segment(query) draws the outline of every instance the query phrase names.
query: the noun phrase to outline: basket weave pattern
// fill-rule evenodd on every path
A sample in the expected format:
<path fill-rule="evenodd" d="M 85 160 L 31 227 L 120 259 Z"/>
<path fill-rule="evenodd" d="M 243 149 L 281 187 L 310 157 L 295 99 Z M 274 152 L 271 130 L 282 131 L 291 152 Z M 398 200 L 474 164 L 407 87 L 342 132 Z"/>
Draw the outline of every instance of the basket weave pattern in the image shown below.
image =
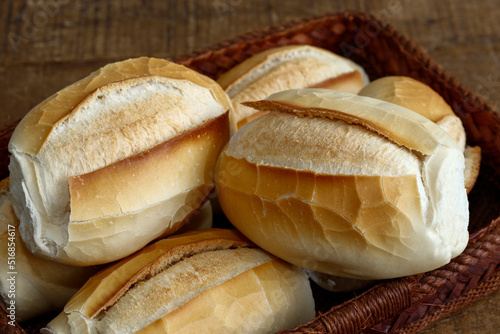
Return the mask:
<path fill-rule="evenodd" d="M 357 296 L 337 304 L 327 297 L 316 299 L 318 314 L 313 321 L 281 333 L 414 333 L 436 320 L 500 288 L 500 209 L 498 205 L 500 201 L 500 117 L 487 103 L 467 89 L 452 76 L 443 70 L 413 41 L 400 34 L 391 26 L 368 14 L 355 12 L 343 12 L 337 14 L 291 22 L 287 24 L 255 31 L 204 50 L 172 59 L 214 79 L 232 67 L 258 52 L 278 46 L 294 44 L 308 44 L 324 48 L 352 59 L 364 67 L 371 79 L 389 75 L 404 75 L 413 77 L 427 84 L 443 96 L 461 119 L 467 132 L 468 144 L 482 146 L 483 162 L 479 179 L 469 197 L 471 214 L 470 225 L 471 237 L 467 248 L 462 254 L 443 267 L 427 273 L 382 282 Z M 0 130 L 0 177 L 8 176 L 7 142 L 12 132 L 12 128 Z"/>

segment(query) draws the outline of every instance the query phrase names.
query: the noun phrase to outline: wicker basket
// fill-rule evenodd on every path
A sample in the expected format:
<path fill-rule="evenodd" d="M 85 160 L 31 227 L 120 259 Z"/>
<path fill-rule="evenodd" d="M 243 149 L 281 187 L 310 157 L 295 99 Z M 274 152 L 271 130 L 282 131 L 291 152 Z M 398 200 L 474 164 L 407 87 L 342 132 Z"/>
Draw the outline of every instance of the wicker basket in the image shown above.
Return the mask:
<path fill-rule="evenodd" d="M 444 97 L 464 123 L 468 139 L 468 144 L 481 146 L 483 155 L 480 175 L 475 187 L 469 195 L 470 211 L 470 241 L 466 250 L 449 264 L 431 272 L 382 282 L 365 291 L 358 291 L 357 295 L 328 293 L 313 285 L 318 313 L 313 321 L 281 333 L 414 333 L 440 318 L 498 289 L 500 285 L 499 259 L 500 255 L 500 116 L 487 104 L 442 69 L 413 41 L 401 35 L 391 26 L 368 14 L 348 11 L 294 22 L 253 32 L 225 42 L 207 49 L 173 59 L 175 61 L 215 79 L 232 67 L 254 54 L 273 47 L 292 44 L 309 44 L 327 49 L 352 59 L 364 67 L 371 79 L 389 75 L 404 75 L 413 77 L 429 85 Z M 13 128 L 0 130 L 0 177 L 7 176 L 8 157 L 6 147 Z M 0 327 L 0 331 L 8 329 L 15 333 L 24 332 L 20 329 Z M 21 324 L 28 332 L 32 332 L 30 324 Z"/>

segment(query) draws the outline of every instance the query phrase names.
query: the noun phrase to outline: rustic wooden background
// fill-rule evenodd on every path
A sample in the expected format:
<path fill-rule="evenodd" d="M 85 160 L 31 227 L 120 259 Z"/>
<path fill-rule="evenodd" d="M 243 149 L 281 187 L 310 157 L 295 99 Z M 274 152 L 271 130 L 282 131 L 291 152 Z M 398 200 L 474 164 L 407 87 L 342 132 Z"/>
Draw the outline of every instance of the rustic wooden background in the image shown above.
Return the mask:
<path fill-rule="evenodd" d="M 453 74 L 474 92 L 484 98 L 498 111 L 500 102 L 500 0 L 469 1 L 463 0 L 326 0 L 322 1 L 260 0 L 186 0 L 137 1 L 89 0 L 81 1 L 59 0 L 0 0 L 0 127 L 14 123 L 34 106 L 53 93 L 109 62 L 143 55 L 170 58 L 210 46 L 249 31 L 298 19 L 349 9 L 369 12 L 390 23 L 403 34 L 415 40 L 445 69 Z M 500 291 L 426 328 L 422 333 L 500 333 Z"/>

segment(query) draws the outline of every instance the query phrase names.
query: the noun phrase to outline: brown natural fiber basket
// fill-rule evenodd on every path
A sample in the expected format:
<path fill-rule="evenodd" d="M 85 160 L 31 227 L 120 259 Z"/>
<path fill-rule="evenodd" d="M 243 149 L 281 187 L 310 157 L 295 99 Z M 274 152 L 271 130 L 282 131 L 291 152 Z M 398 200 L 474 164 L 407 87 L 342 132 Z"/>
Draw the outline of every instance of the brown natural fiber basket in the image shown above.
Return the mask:
<path fill-rule="evenodd" d="M 273 47 L 292 44 L 309 44 L 327 49 L 352 59 L 364 67 L 371 79 L 389 75 L 404 75 L 413 77 L 429 85 L 444 97 L 464 123 L 469 145 L 479 145 L 482 149 L 482 165 L 478 181 L 469 196 L 470 210 L 470 241 L 465 251 L 450 263 L 434 271 L 382 282 L 365 291 L 359 291 L 355 294 L 333 294 L 313 285 L 318 313 L 313 321 L 281 333 L 415 333 L 434 321 L 500 288 L 500 181 L 500 115 L 487 104 L 440 67 L 413 41 L 400 34 L 391 26 L 368 14 L 348 11 L 340 13 L 302 20 L 249 33 L 207 49 L 172 59 L 214 79 L 232 67 L 254 54 Z M 8 158 L 6 148 L 12 129 L 0 130 L 0 177 L 6 177 Z M 7 328 L 17 334 L 24 331 L 19 328 Z M 30 333 L 29 324 L 22 324 L 26 331 Z"/>

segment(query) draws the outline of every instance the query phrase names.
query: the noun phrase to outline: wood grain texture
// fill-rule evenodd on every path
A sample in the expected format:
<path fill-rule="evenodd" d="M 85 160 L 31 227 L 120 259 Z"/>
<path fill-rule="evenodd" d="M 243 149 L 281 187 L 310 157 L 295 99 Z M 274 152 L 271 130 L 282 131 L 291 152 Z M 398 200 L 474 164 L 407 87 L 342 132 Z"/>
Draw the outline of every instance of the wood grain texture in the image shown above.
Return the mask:
<path fill-rule="evenodd" d="M 89 0 L 74 1 L 66 0 L 2 0 L 0 7 L 0 127 L 12 124 L 45 98 L 109 62 L 143 55 L 170 58 L 210 46 L 249 31 L 287 22 L 292 20 L 350 9 L 369 12 L 392 24 L 401 33 L 415 40 L 445 69 L 453 74 L 474 92 L 484 98 L 496 109 L 500 108 L 500 0 L 467 1 L 445 0 L 347 0 L 271 1 L 257 0 L 250 1 L 236 0 L 137 1 Z M 500 294 L 497 292 L 425 329 L 422 333 L 498 333 L 500 326 Z"/>

